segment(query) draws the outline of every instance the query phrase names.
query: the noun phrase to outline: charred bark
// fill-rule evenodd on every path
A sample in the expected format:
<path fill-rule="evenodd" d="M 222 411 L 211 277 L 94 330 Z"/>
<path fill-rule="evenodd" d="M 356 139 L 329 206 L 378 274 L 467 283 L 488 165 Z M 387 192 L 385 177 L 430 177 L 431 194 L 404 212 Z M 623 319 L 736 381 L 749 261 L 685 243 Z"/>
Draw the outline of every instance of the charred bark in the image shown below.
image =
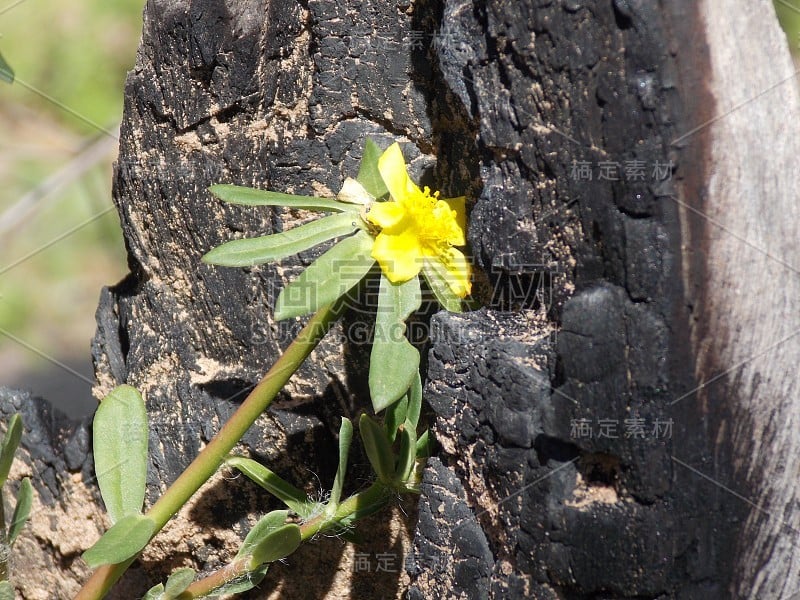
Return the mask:
<path fill-rule="evenodd" d="M 203 252 L 225 240 L 282 230 L 307 217 L 301 213 L 224 206 L 204 190 L 221 182 L 331 196 L 356 169 L 365 138 L 403 141 L 416 177 L 450 195 L 472 198 L 468 238 L 477 268 L 475 294 L 485 308 L 464 315 L 438 314 L 431 321 L 426 394 L 439 451 L 426 468 L 407 579 L 358 572 L 340 543 L 307 547 L 289 566 L 273 570 L 261 598 L 278 589 L 283 597 L 392 597 L 407 592 L 409 598 L 789 598 L 798 588 L 800 566 L 792 550 L 800 519 L 795 488 L 798 407 L 793 369 L 799 355 L 797 213 L 791 162 L 798 154 L 795 116 L 800 105 L 788 50 L 768 2 L 454 0 L 327 2 L 323 0 L 149 1 L 137 64 L 129 76 L 114 191 L 128 248 L 131 275 L 101 295 L 94 348 L 99 395 L 124 382 L 146 392 L 152 435 L 151 501 L 182 470 L 301 326 L 273 322 L 270 311 L 280 287 L 318 254 L 247 270 L 212 268 L 199 262 Z M 244 449 L 299 484 L 318 473 L 323 488 L 330 486 L 338 418 L 367 408 L 365 350 L 351 334 L 365 317 L 354 310 L 320 348 L 243 442 Z M 269 500 L 238 484 L 214 482 L 176 522 L 165 554 L 147 553 L 127 589 L 136 595 L 185 559 L 203 570 L 221 565 L 250 515 L 268 508 Z M 372 550 L 405 553 L 402 524 L 371 523 Z M 177 549 L 176 563 L 162 562 Z"/>

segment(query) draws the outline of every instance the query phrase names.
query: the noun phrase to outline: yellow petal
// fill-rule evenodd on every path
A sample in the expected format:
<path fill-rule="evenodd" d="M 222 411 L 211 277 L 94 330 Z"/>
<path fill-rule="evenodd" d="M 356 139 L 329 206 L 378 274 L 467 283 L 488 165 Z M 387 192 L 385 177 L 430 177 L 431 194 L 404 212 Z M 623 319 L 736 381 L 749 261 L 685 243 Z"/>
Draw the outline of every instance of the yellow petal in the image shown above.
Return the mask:
<path fill-rule="evenodd" d="M 377 202 L 373 204 L 366 216 L 370 222 L 384 229 L 390 228 L 398 224 L 405 215 L 405 211 L 401 205 L 396 202 L 389 201 L 387 202 Z"/>
<path fill-rule="evenodd" d="M 415 235 L 405 232 L 398 235 L 389 235 L 385 233 L 379 233 L 373 246 L 371 255 L 378 261 L 384 274 L 393 284 L 407 281 L 419 274 L 422 264 L 422 251 Z"/>
<path fill-rule="evenodd" d="M 446 280 L 450 288 L 458 297 L 463 298 L 467 296 L 471 293 L 471 266 L 462 252 L 454 248 L 450 248 L 446 254 L 441 256 L 441 261 L 447 272 Z"/>
<path fill-rule="evenodd" d="M 379 157 L 378 164 L 378 169 L 385 184 L 390 193 L 391 197 L 396 201 L 404 203 L 410 194 L 421 193 L 418 187 L 412 182 L 408 176 L 404 159 L 399 145 L 396 141 Z"/>
<path fill-rule="evenodd" d="M 437 202 L 433 211 L 433 215 L 438 225 L 437 237 L 451 245 L 462 246 L 466 244 L 463 226 L 459 225 L 458 215 L 450 206 L 449 202 L 441 200 Z"/>
<path fill-rule="evenodd" d="M 466 216 L 465 197 L 461 197 L 444 200 L 451 209 L 456 212 L 455 219 L 460 231 L 460 241 L 454 241 L 448 240 L 452 245 L 461 246 L 466 244 L 465 236 L 466 228 Z"/>

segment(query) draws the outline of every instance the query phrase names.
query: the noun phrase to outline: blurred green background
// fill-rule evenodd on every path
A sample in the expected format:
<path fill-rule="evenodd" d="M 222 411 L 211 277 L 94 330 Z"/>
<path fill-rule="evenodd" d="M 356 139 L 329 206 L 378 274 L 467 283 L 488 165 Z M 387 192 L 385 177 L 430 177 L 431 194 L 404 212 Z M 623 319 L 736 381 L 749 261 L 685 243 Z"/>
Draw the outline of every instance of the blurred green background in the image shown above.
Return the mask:
<path fill-rule="evenodd" d="M 90 392 L 91 369 L 89 344 L 94 332 L 94 312 L 101 286 L 117 282 L 126 272 L 124 248 L 110 197 L 111 165 L 116 153 L 115 130 L 121 117 L 123 85 L 126 71 L 132 67 L 140 34 L 144 0 L 74 0 L 68 3 L 6 0 L 0 7 L 0 52 L 17 74 L 13 86 L 0 82 L 0 265 L 0 384 L 28 388 L 76 416 L 89 412 L 94 404 Z M 800 42 L 800 0 L 775 0 L 776 9 L 795 53 Z"/>
<path fill-rule="evenodd" d="M 12 85 L 0 83 L 0 249 L 0 384 L 29 388 L 75 415 L 91 408 L 90 383 L 56 364 L 55 360 L 91 381 L 90 341 L 94 331 L 94 311 L 101 286 L 119 281 L 126 271 L 124 248 L 115 211 L 111 209 L 111 165 L 117 151 L 116 130 L 121 117 L 123 84 L 127 70 L 132 68 L 140 35 L 143 0 L 77 0 L 67 3 L 0 0 L 0 51 L 18 78 Z"/>

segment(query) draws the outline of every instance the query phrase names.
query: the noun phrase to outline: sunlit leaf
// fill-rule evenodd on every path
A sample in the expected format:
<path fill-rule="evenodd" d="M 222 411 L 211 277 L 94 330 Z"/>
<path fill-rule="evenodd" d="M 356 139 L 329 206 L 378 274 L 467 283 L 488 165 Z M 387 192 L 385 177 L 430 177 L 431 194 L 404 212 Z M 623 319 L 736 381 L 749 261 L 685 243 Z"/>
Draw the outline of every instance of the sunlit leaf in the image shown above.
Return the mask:
<path fill-rule="evenodd" d="M 359 432 L 369 461 L 380 480 L 387 483 L 391 482 L 395 471 L 394 467 L 395 459 L 391 448 L 391 444 L 383 428 L 367 415 L 362 413 L 359 422 Z"/>
<path fill-rule="evenodd" d="M 383 152 L 369 137 L 366 141 L 358 175 L 356 179 L 374 198 L 379 199 L 388 194 L 388 189 L 382 178 L 378 169 L 378 160 Z"/>
<path fill-rule="evenodd" d="M 349 213 L 341 213 L 312 221 L 284 232 L 255 238 L 234 240 L 223 244 L 209 251 L 202 259 L 205 263 L 224 266 L 250 266 L 278 260 L 294 255 L 326 241 L 353 233 L 358 227 L 360 216 Z"/>
<path fill-rule="evenodd" d="M 7 479 L 13 460 L 21 439 L 23 426 L 21 418 L 19 414 L 14 414 L 9 420 L 6 433 L 0 446 L 0 488 L 4 485 Z"/>
<path fill-rule="evenodd" d="M 360 231 L 338 243 L 316 260 L 281 291 L 276 303 L 274 314 L 276 321 L 308 314 L 334 302 L 357 284 L 368 273 L 375 261 L 371 256 L 373 238 L 364 231 Z"/>
<path fill-rule="evenodd" d="M 446 270 L 438 261 L 432 260 L 423 260 L 422 273 L 429 287 L 433 292 L 441 306 L 445 309 L 451 312 L 462 312 L 462 299 L 453 292 L 447 282 L 447 274 Z"/>
<path fill-rule="evenodd" d="M 405 337 L 405 321 L 409 315 L 419 308 L 421 301 L 419 278 L 414 277 L 404 283 L 396 284 L 390 282 L 385 275 L 381 275 L 375 330 L 370 360 L 369 385 L 373 406 L 376 413 L 386 408 L 398 400 L 407 392 L 419 370 L 420 354 Z"/>
<path fill-rule="evenodd" d="M 276 206 L 332 212 L 339 212 L 358 211 L 359 207 L 356 205 L 344 203 L 331 199 L 294 195 L 277 192 L 227 184 L 219 184 L 210 186 L 209 191 L 218 198 L 229 203 L 253 206 Z"/>
<path fill-rule="evenodd" d="M 236 468 L 253 481 L 287 505 L 291 510 L 302 517 L 308 516 L 314 509 L 314 504 L 309 502 L 305 493 L 280 477 L 269 469 L 254 460 L 238 456 L 231 456 L 224 461 L 228 466 Z"/>
<path fill-rule="evenodd" d="M 148 429 L 146 408 L 141 395 L 135 388 L 122 384 L 105 397 L 95 413 L 93 424 L 93 444 L 96 474 L 102 497 L 112 521 L 117 522 L 125 516 L 140 512 L 144 501 L 147 470 Z"/>
<path fill-rule="evenodd" d="M 156 523 L 151 519 L 139 514 L 130 514 L 122 518 L 116 523 L 88 550 L 81 555 L 90 568 L 96 568 L 105 564 L 117 564 L 135 556 L 146 546 L 156 529 Z"/>
<path fill-rule="evenodd" d="M 33 491 L 30 479 L 26 477 L 21 481 L 16 501 L 16 505 L 8 531 L 8 544 L 11 546 L 22 530 L 28 519 L 32 505 Z"/>

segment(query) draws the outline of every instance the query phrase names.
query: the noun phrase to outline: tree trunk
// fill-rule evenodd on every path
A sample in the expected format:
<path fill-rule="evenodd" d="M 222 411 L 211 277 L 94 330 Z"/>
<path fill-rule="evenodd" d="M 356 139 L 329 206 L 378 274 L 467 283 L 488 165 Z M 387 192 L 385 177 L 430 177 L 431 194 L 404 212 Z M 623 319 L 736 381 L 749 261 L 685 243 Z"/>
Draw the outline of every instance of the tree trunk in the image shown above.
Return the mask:
<path fill-rule="evenodd" d="M 788 49 L 769 2 L 530 0 L 381 2 L 380 0 L 149 1 L 136 66 L 129 76 L 114 192 L 127 242 L 131 274 L 101 296 L 94 349 L 100 396 L 124 381 L 145 391 L 151 426 L 150 501 L 178 475 L 290 341 L 300 323 L 274 323 L 270 312 L 280 287 L 320 252 L 249 270 L 208 267 L 199 262 L 203 252 L 228 239 L 279 231 L 306 217 L 302 213 L 225 206 L 208 195 L 207 185 L 220 182 L 331 196 L 356 169 L 365 138 L 402 141 L 416 177 L 452 196 L 464 194 L 473 199 L 468 237 L 478 270 L 475 294 L 485 308 L 462 315 L 439 313 L 432 320 L 425 390 L 439 450 L 426 469 L 410 561 L 403 560 L 415 514 L 375 517 L 366 528 L 369 545 L 354 550 L 333 539 L 310 545 L 270 572 L 258 597 L 396 598 L 408 588 L 408 598 L 787 598 L 800 588 L 792 542 L 799 526 L 794 477 L 798 470 L 796 384 L 790 373 L 800 353 L 798 319 L 789 308 L 798 294 L 798 221 L 790 162 L 797 154 L 796 116 L 800 103 Z M 243 449 L 295 482 L 330 488 L 338 418 L 367 408 L 365 349 L 351 334 L 363 318 L 355 312 L 319 348 L 243 442 Z M 209 570 L 225 562 L 249 518 L 270 508 L 244 481 L 209 483 L 145 556 L 123 587 L 133 598 L 182 564 Z M 395 555 L 391 572 L 374 572 L 379 553 Z M 371 570 L 359 569 L 355 553 L 368 554 Z"/>

